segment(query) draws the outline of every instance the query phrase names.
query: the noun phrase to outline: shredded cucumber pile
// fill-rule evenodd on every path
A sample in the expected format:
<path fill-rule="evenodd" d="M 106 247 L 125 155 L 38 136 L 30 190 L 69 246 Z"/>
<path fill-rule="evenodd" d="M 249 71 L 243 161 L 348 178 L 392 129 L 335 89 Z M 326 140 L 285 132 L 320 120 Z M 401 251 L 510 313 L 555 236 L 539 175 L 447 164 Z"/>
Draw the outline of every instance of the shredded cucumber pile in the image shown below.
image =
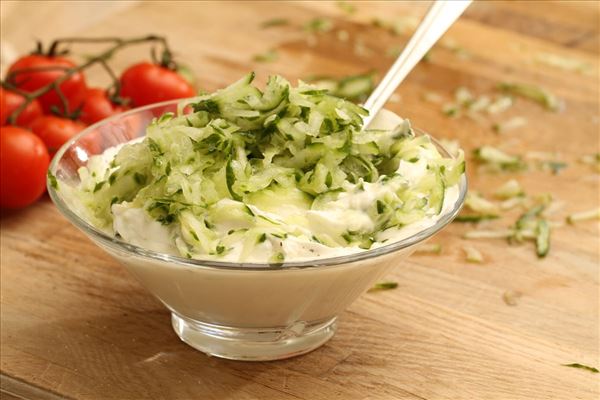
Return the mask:
<path fill-rule="evenodd" d="M 118 204 L 144 210 L 152 219 L 167 227 L 179 253 L 185 257 L 201 259 L 222 257 L 237 247 L 239 261 L 258 248 L 265 252 L 265 261 L 282 264 L 287 258 L 281 241 L 290 240 L 312 246 L 370 248 L 376 242 L 387 241 L 385 232 L 441 213 L 446 187 L 456 185 L 464 171 L 463 154 L 454 159 L 442 157 L 428 136 L 415 136 L 407 120 L 390 130 L 362 130 L 362 118 L 368 113 L 362 107 L 301 82 L 294 88 L 281 76 L 271 76 L 263 92 L 251 84 L 255 74 L 250 74 L 225 89 L 180 103 L 178 115 L 166 114 L 152 122 L 143 141 L 128 144 L 120 148 L 108 167 L 93 159 L 79 171 L 81 182 L 75 192 L 94 225 L 106 229 L 112 227 L 114 207 Z M 183 114 L 185 107 L 191 107 L 193 113 Z"/>

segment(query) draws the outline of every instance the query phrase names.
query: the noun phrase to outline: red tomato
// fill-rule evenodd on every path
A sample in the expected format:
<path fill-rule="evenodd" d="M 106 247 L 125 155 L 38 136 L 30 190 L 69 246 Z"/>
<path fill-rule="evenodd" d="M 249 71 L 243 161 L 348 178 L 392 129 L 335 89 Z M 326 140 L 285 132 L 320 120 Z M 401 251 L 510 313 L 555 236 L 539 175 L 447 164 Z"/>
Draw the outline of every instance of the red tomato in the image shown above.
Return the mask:
<path fill-rule="evenodd" d="M 13 64 L 8 71 L 9 75 L 20 70 L 24 72 L 16 74 L 10 81 L 22 90 L 29 92 L 34 91 L 52 82 L 61 77 L 65 74 L 64 70 L 58 69 L 48 69 L 54 67 L 64 67 L 68 68 L 75 67 L 74 63 L 68 59 L 56 56 L 47 56 L 34 54 L 22 57 Z M 60 85 L 60 89 L 68 101 L 69 111 L 75 110 L 79 105 L 85 93 L 86 86 L 84 77 L 82 73 L 75 73 L 67 79 Z M 58 94 L 55 90 L 52 90 L 38 98 L 45 113 L 49 113 L 52 106 L 57 106 L 61 112 L 65 112 Z M 24 71 L 31 69 L 38 69 L 45 68 L 48 70 L 30 71 Z"/>
<path fill-rule="evenodd" d="M 7 124 L 8 119 L 13 112 L 25 101 L 24 97 L 19 94 L 0 88 L 0 125 L 3 125 Z M 16 120 L 16 125 L 27 126 L 35 119 L 43 114 L 42 108 L 36 98 L 19 114 Z"/>
<path fill-rule="evenodd" d="M 43 116 L 36 119 L 31 126 L 31 130 L 43 141 L 47 148 L 50 156 L 53 156 L 60 147 L 72 137 L 85 128 L 85 125 L 79 122 L 64 118 L 53 116 Z"/>
<path fill-rule="evenodd" d="M 119 112 L 123 110 L 122 108 L 113 104 L 108 97 L 105 90 L 96 88 L 91 88 L 86 91 L 83 101 L 81 112 L 79 119 L 86 124 L 92 124 Z"/>
<path fill-rule="evenodd" d="M 125 70 L 120 79 L 121 83 L 121 96 L 131 99 L 133 106 L 140 106 L 170 100 L 191 97 L 195 96 L 195 90 L 184 78 L 175 72 L 167 68 L 147 62 L 144 62 L 134 65 Z"/>
<path fill-rule="evenodd" d="M 21 208 L 33 203 L 44 193 L 46 185 L 46 176 L 49 163 L 49 156 L 45 146 L 41 139 L 29 131 L 22 128 L 11 126 L 2 126 L 0 130 L 0 207 L 5 208 Z"/>

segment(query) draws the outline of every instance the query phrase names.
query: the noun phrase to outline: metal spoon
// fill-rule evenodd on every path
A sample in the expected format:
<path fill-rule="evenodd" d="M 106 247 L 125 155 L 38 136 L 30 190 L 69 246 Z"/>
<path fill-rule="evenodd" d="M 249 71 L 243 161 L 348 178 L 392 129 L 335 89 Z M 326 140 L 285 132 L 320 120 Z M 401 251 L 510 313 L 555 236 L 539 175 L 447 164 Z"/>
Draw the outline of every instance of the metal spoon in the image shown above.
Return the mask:
<path fill-rule="evenodd" d="M 368 116 L 364 118 L 364 128 L 367 128 L 373 119 L 406 76 L 458 18 L 470 4 L 473 0 L 437 0 L 430 8 L 428 12 L 421 22 L 414 34 L 385 76 L 363 105 L 369 112 Z"/>

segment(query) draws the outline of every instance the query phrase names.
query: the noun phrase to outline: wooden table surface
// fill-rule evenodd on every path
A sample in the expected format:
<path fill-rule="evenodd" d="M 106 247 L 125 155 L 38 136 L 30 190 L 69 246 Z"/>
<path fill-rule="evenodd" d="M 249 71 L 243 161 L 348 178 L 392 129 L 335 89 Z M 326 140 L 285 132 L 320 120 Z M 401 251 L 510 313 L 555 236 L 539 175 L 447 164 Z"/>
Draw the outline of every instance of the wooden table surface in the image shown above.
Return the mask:
<path fill-rule="evenodd" d="M 510 246 L 503 240 L 467 242 L 460 235 L 471 227 L 455 223 L 432 240 L 443 245 L 442 255 L 416 255 L 400 263 L 388 278 L 400 283 L 396 290 L 365 294 L 341 316 L 337 335 L 325 346 L 305 356 L 277 362 L 249 363 L 210 358 L 180 342 L 171 328 L 169 312 L 114 261 L 65 220 L 47 198 L 24 210 L 1 215 L 1 398 L 58 399 L 598 399 L 600 376 L 582 369 L 567 368 L 561 364 L 578 363 L 599 367 L 599 223 L 592 220 L 553 230 L 551 251 L 546 259 L 538 260 L 530 243 Z M 581 156 L 599 151 L 599 80 L 598 71 L 600 16 L 598 2 L 479 2 L 447 33 L 445 44 L 434 48 L 430 61 L 419 65 L 397 91 L 401 98 L 388 107 L 413 120 L 413 124 L 442 138 L 457 138 L 467 151 L 483 144 L 497 145 L 517 155 L 530 151 L 557 152 L 569 166 L 558 175 L 535 169 L 519 174 L 487 174 L 469 164 L 470 187 L 489 195 L 500 184 L 514 176 L 530 194 L 551 193 L 565 204 L 554 219 L 560 219 L 569 213 L 599 207 L 599 174 L 576 160 Z M 291 80 L 315 74 L 344 75 L 372 70 L 383 72 L 391 64 L 385 49 L 406 43 L 409 32 L 396 36 L 369 24 L 374 16 L 387 20 L 424 13 L 428 3 L 384 2 L 355 3 L 358 12 L 349 16 L 334 2 L 181 2 L 177 3 L 137 2 L 116 5 L 92 3 L 4 4 L 3 23 L 15 28 L 2 33 L 18 54 L 30 49 L 33 37 L 49 38 L 48 34 L 118 35 L 166 34 L 178 54 L 197 74 L 201 89 L 216 90 L 253 69 L 262 83 L 270 73 L 282 73 Z M 422 100 L 423 93 L 433 90 L 449 100 L 458 86 L 467 86 L 476 94 L 495 93 L 497 83 L 508 80 L 542 85 L 565 101 L 566 109 L 556 114 L 522 98 L 501 117 L 526 116 L 528 125 L 498 136 L 490 128 L 491 122 L 443 116 L 439 105 Z M 579 73 L 535 62 L 539 53 L 550 53 L 587 62 L 591 68 Z M 300 26 L 315 16 L 331 18 L 336 28 L 310 42 Z M 466 264 L 461 246 L 473 243 L 487 259 L 483 264 Z M 259 22 L 276 17 L 290 18 L 292 25 L 260 30 Z M 255 63 L 251 56 L 273 48 L 280 58 L 273 63 Z M 143 56 L 140 49 L 115 58 L 117 70 Z M 514 306 L 507 305 L 502 299 L 507 290 L 522 293 Z M 348 43 L 336 38 L 339 28 L 351 33 Z M 508 226 L 514 219 L 513 213 L 492 226 Z M 72 16 L 81 13 L 72 24 L 52 15 Z M 7 17 L 21 10 L 19 22 Z"/>

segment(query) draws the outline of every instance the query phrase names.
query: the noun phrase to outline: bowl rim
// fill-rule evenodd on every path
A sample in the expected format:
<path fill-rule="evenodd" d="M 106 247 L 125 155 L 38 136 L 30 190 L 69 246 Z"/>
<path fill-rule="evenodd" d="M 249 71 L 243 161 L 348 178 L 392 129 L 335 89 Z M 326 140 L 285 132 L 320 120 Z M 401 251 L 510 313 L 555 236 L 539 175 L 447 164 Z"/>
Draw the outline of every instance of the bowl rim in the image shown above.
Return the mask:
<path fill-rule="evenodd" d="M 219 270 L 274 271 L 314 268 L 333 267 L 374 258 L 389 254 L 415 245 L 426 240 L 438 232 L 452 221 L 461 209 L 465 200 L 468 186 L 466 174 L 464 172 L 458 183 L 459 191 L 458 197 L 452 208 L 438 219 L 434 225 L 413 234 L 401 240 L 375 248 L 341 256 L 329 257 L 299 261 L 284 262 L 280 264 L 258 263 L 245 263 L 207 259 L 192 259 L 165 253 L 157 252 L 126 242 L 95 227 L 76 214 L 67 204 L 47 178 L 47 189 L 51 199 L 66 219 L 91 238 L 94 242 L 99 241 L 110 248 L 122 253 L 126 253 L 186 267 Z M 55 176 L 60 161 L 68 149 L 79 140 L 100 127 L 127 116 L 157 108 L 176 105 L 188 99 L 180 99 L 156 103 L 132 109 L 112 116 L 89 126 L 65 143 L 56 153 L 49 166 L 49 172 Z M 453 157 L 437 140 L 427 133 L 421 130 L 413 128 L 417 133 L 428 135 L 439 150 L 447 157 Z"/>

